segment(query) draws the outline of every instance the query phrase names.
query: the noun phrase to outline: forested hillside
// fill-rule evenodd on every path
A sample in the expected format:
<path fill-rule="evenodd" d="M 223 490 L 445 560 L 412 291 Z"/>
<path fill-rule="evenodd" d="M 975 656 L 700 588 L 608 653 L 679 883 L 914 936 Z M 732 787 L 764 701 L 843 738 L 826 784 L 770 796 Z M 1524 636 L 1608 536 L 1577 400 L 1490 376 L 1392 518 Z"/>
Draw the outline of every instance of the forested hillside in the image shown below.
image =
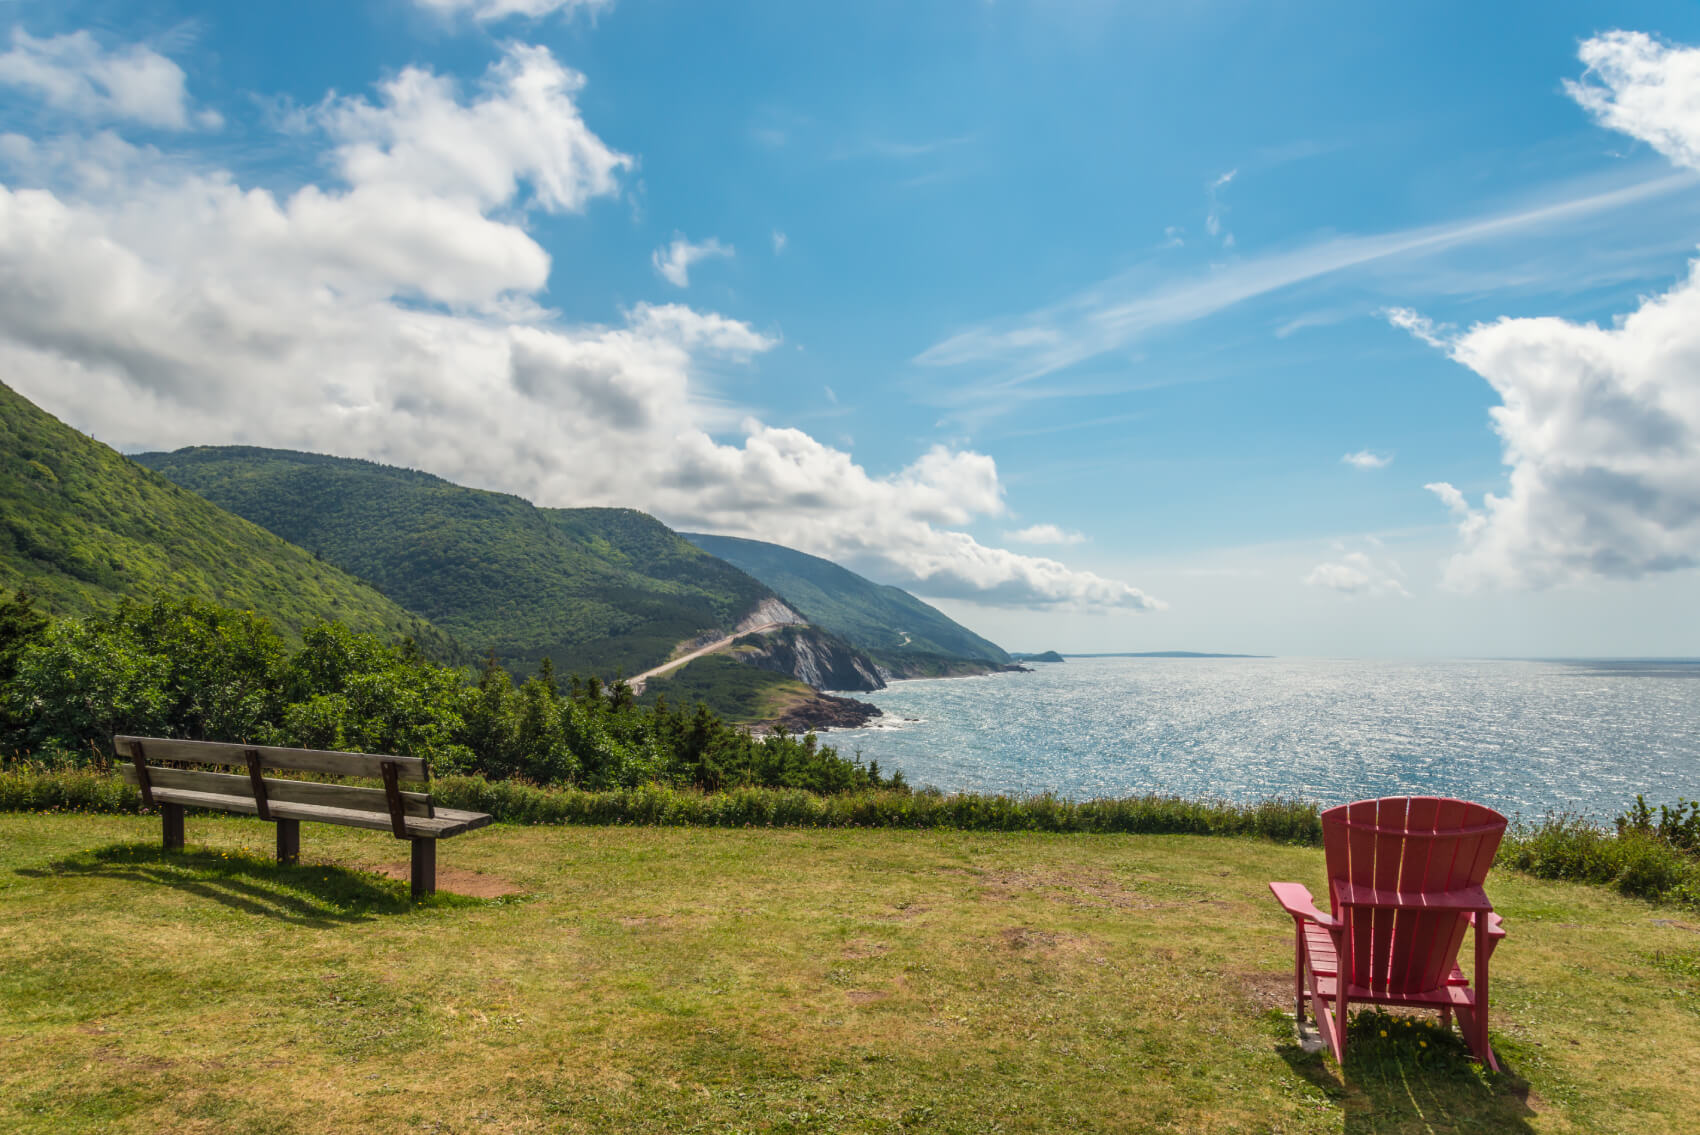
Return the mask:
<path fill-rule="evenodd" d="M 700 634 L 733 630 L 739 619 L 772 592 L 755 579 L 697 548 L 646 514 L 626 509 L 541 509 L 516 496 L 466 488 L 424 473 L 369 462 L 296 452 L 242 447 L 198 447 L 136 458 L 179 484 L 356 574 L 408 609 L 419 612 L 479 652 L 491 649 L 504 664 L 525 673 L 549 657 L 561 674 L 633 674 L 664 661 L 677 644 Z"/>
<path fill-rule="evenodd" d="M 702 549 L 734 565 L 761 581 L 809 620 L 869 654 L 900 677 L 948 672 L 954 660 L 969 660 L 992 664 L 1009 664 L 1010 656 L 996 645 L 961 626 L 936 609 L 896 587 L 877 584 L 830 561 L 775 544 L 729 537 L 687 533 L 683 536 Z"/>
<path fill-rule="evenodd" d="M 51 614 L 77 615 L 112 607 L 123 598 L 147 602 L 162 594 L 182 595 L 265 614 L 291 638 L 319 619 L 337 619 L 354 630 L 375 633 L 391 641 L 412 636 L 428 654 L 447 659 L 458 650 L 438 629 L 335 566 L 180 487 L 56 419 L 0 383 L 0 589 L 28 591 Z"/>

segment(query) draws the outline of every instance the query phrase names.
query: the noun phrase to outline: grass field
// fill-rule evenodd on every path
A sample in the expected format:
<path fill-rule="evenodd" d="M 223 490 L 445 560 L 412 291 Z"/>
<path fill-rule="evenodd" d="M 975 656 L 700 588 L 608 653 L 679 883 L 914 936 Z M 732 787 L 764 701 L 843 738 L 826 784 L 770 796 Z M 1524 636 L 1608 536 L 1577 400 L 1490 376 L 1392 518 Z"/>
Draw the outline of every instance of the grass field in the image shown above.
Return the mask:
<path fill-rule="evenodd" d="M 439 869 L 512 884 L 517 895 L 409 902 L 404 884 L 366 870 L 405 862 L 406 847 L 382 834 L 304 825 L 302 867 L 270 864 L 270 827 L 252 819 L 190 816 L 188 853 L 160 853 L 152 817 L 0 814 L 0 1130 L 158 1132 L 903 1131 L 1692 1132 L 1700 1121 L 1700 929 L 1693 916 L 1584 887 L 1496 872 L 1489 887 L 1512 932 L 1495 959 L 1495 1045 L 1508 1072 L 1489 1077 L 1467 1062 L 1455 1040 L 1402 1020 L 1361 1019 L 1347 1072 L 1296 1045 L 1290 1019 L 1290 924 L 1264 889 L 1272 877 L 1321 886 L 1321 852 L 1238 838 L 932 832 L 495 826 L 444 844 Z"/>

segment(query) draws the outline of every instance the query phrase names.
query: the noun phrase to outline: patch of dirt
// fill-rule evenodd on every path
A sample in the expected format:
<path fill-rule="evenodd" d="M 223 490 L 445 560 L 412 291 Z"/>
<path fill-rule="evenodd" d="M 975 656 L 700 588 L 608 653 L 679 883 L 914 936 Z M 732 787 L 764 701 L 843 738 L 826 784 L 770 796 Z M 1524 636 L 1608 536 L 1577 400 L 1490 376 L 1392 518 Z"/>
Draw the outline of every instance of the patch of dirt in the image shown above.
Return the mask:
<path fill-rule="evenodd" d="M 1012 871 L 987 873 L 984 877 L 985 898 L 1008 902 L 1023 893 L 1042 892 L 1047 899 L 1073 907 L 1128 910 L 1133 909 L 1152 909 L 1165 904 L 1150 900 L 1127 888 L 1108 873 L 1079 870 L 1053 870 L 1049 871 Z"/>
<path fill-rule="evenodd" d="M 908 921 L 928 912 L 931 908 L 924 906 L 909 904 L 903 904 L 893 908 L 889 914 L 871 916 L 874 920 L 890 922 L 903 922 Z"/>
<path fill-rule="evenodd" d="M 1024 926 L 1010 928 L 1000 932 L 998 937 L 1006 947 L 1016 951 L 1036 950 L 1047 951 L 1084 949 L 1089 940 L 1082 936 Z"/>
<path fill-rule="evenodd" d="M 845 945 L 842 955 L 845 960 L 855 960 L 879 957 L 889 952 L 891 947 L 887 944 L 867 939 L 855 939 Z"/>
<path fill-rule="evenodd" d="M 1230 975 L 1237 983 L 1245 997 L 1259 1010 L 1278 1009 L 1291 1014 L 1294 996 L 1293 975 L 1292 970 L 1280 971 L 1246 971 Z"/>
<path fill-rule="evenodd" d="M 521 888 L 502 877 L 451 868 L 438 867 L 436 875 L 437 890 L 475 898 L 498 898 L 522 893 Z M 410 880 L 411 864 L 406 862 L 373 867 L 376 873 L 402 881 Z"/>
<path fill-rule="evenodd" d="M 847 997 L 852 1004 L 860 1005 L 872 1003 L 888 999 L 891 995 L 888 991 L 874 990 L 852 990 L 847 992 Z"/>
<path fill-rule="evenodd" d="M 624 928 L 636 928 L 648 926 L 662 926 L 670 924 L 671 918 L 665 915 L 656 915 L 652 916 L 621 916 L 616 919 Z"/>
<path fill-rule="evenodd" d="M 1667 919 L 1652 919 L 1652 924 L 1654 925 L 1696 933 L 1700 933 L 1700 927 L 1684 922 Z"/>

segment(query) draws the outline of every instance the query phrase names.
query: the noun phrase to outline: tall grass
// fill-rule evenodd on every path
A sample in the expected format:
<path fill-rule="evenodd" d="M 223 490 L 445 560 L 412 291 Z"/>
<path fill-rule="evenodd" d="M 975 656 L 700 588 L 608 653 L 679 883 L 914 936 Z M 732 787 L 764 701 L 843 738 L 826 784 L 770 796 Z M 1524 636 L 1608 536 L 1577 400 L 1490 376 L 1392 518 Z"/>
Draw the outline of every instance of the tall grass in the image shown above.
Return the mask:
<path fill-rule="evenodd" d="M 499 820 L 524 824 L 551 824 L 752 827 L 850 827 L 1003 831 L 1162 833 L 1257 836 L 1287 843 L 1320 843 L 1320 821 L 1314 804 L 1276 798 L 1252 805 L 1152 796 L 1074 802 L 1049 795 L 1032 797 L 869 790 L 823 795 L 797 789 L 742 788 L 710 793 L 658 784 L 609 791 L 537 786 L 520 781 L 455 775 L 433 781 L 433 797 L 441 806 L 487 812 Z M 0 811 L 42 811 L 137 812 L 141 806 L 138 792 L 113 775 L 93 770 L 16 765 L 0 773 Z"/>
<path fill-rule="evenodd" d="M 1172 833 L 1258 836 L 1287 843 L 1314 844 L 1321 841 L 1317 807 L 1300 801 L 1276 799 L 1245 805 L 1155 795 L 1075 802 L 1048 795 L 1024 797 L 962 793 L 865 791 L 823 795 L 788 789 L 748 788 L 709 793 L 658 785 L 603 792 L 547 787 L 469 777 L 450 777 L 435 781 L 432 795 L 446 806 L 468 808 L 516 823 L 620 824 L 741 827 L 850 827 L 1077 833 Z"/>
<path fill-rule="evenodd" d="M 1010 832 L 1184 834 L 1257 837 L 1297 845 L 1321 844 L 1319 809 L 1314 804 L 1280 797 L 1248 805 L 1156 795 L 1072 801 L 1048 795 L 1030 797 L 871 790 L 825 795 L 795 789 L 743 788 L 711 793 L 657 784 L 610 791 L 538 786 L 519 781 L 454 775 L 433 781 L 433 797 L 443 806 L 485 812 L 502 821 L 524 824 L 940 829 Z M 1512 826 L 1501 846 L 1496 864 L 1544 878 L 1602 885 L 1642 899 L 1700 905 L 1700 853 L 1692 841 L 1696 805 L 1685 803 L 1655 812 L 1639 801 L 1610 829 L 1568 813 Z M 139 812 L 139 793 L 111 773 L 90 769 L 52 768 L 18 763 L 0 771 L 0 811 Z"/>

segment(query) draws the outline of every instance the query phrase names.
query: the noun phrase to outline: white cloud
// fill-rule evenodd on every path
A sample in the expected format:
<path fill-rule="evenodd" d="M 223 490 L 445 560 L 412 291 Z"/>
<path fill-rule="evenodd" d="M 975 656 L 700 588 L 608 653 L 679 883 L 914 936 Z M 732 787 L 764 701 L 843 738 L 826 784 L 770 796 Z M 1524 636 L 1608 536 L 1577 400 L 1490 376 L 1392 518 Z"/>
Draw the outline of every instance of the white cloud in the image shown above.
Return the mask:
<path fill-rule="evenodd" d="M 1379 561 L 1362 552 L 1350 552 L 1342 555 L 1340 559 L 1317 565 L 1304 579 L 1304 584 L 1336 591 L 1347 595 L 1376 597 L 1387 596 L 1410 597 L 1403 583 L 1403 573 L 1398 564 L 1390 559 Z"/>
<path fill-rule="evenodd" d="M 1478 509 L 1449 483 L 1428 485 L 1457 516 L 1463 548 L 1445 565 L 1445 582 L 1460 589 L 1487 584 L 1541 587 L 1595 576 L 1631 578 L 1700 565 L 1700 261 L 1695 261 L 1687 278 L 1607 327 L 1552 318 L 1507 318 L 1473 328 L 1450 344 L 1450 355 L 1488 380 L 1502 400 L 1490 413 L 1510 471 L 1507 495 L 1488 494 Z M 1700 167 L 1700 50 L 1660 46 L 1646 36 L 1616 32 L 1587 41 L 1580 52 L 1596 82 L 1569 83 L 1569 93 L 1604 123 L 1644 138 L 1677 161 Z"/>
<path fill-rule="evenodd" d="M 1565 81 L 1565 91 L 1605 126 L 1645 141 L 1677 164 L 1700 169 L 1700 47 L 1667 46 L 1640 32 L 1614 31 L 1585 41 L 1578 54 L 1589 70 L 1581 81 Z"/>
<path fill-rule="evenodd" d="M 698 243 L 692 243 L 682 235 L 677 235 L 670 244 L 652 253 L 652 264 L 662 277 L 677 287 L 684 288 L 689 285 L 689 268 L 695 263 L 713 257 L 732 257 L 735 251 L 732 246 L 723 244 L 714 238 Z"/>
<path fill-rule="evenodd" d="M 1456 339 L 1452 326 L 1438 324 L 1412 309 L 1403 307 L 1389 307 L 1380 312 L 1391 325 L 1406 332 L 1429 346 L 1448 350 Z"/>
<path fill-rule="evenodd" d="M 1065 529 L 1053 524 L 1038 524 L 1014 531 L 1004 532 L 1005 539 L 1017 543 L 1036 545 L 1070 545 L 1082 543 L 1087 538 L 1081 533 Z"/>
<path fill-rule="evenodd" d="M 1392 455 L 1381 455 L 1366 449 L 1343 455 L 1340 460 L 1344 463 L 1361 470 L 1368 470 L 1384 468 L 1391 464 L 1393 459 Z"/>
<path fill-rule="evenodd" d="M 1205 225 L 1207 233 L 1212 236 L 1222 235 L 1222 216 L 1225 208 L 1220 201 L 1220 191 L 1224 188 L 1236 177 L 1238 170 L 1232 169 L 1221 175 L 1208 184 L 1207 193 L 1209 204 Z M 1230 232 L 1223 239 L 1224 246 L 1233 247 L 1233 237 Z"/>
<path fill-rule="evenodd" d="M 774 229 L 771 235 L 773 253 L 777 256 L 784 252 L 788 243 L 788 239 L 787 234 L 780 230 Z"/>
<path fill-rule="evenodd" d="M 1136 588 L 1046 559 L 983 546 L 958 528 L 1005 513 L 1002 485 L 991 457 L 938 446 L 884 477 L 803 432 L 749 420 L 729 431 L 722 403 L 700 377 L 707 366 L 759 356 L 778 341 L 745 322 L 679 305 L 638 305 L 608 323 L 571 323 L 540 304 L 555 265 L 522 227 L 530 210 L 577 211 L 616 193 L 629 162 L 585 127 L 574 98 L 583 80 L 541 48 L 513 46 L 472 91 L 418 68 L 382 84 L 375 99 L 329 98 L 304 119 L 325 138 L 327 164 L 341 180 L 280 194 L 109 136 L 33 141 L 6 149 L 35 183 L 0 185 L 0 376 L 77 427 L 125 448 L 238 443 L 305 449 L 423 468 L 461 483 L 519 493 L 542 504 L 641 506 L 677 524 L 791 543 L 929 593 L 1015 606 L 1142 610 L 1159 604 Z"/>
<path fill-rule="evenodd" d="M 414 0 L 418 5 L 446 16 L 465 15 L 480 21 L 495 21 L 514 16 L 538 19 L 558 11 L 573 13 L 580 11 L 592 13 L 611 5 L 613 0 Z"/>
<path fill-rule="evenodd" d="M 185 130 L 193 126 L 216 127 L 223 121 L 214 111 L 191 112 L 184 71 L 173 61 L 140 44 L 107 52 L 87 30 L 49 38 L 34 38 L 20 27 L 13 27 L 10 50 L 0 55 L 0 85 L 26 89 L 54 109 L 96 120 L 124 120 L 162 129 Z"/>

